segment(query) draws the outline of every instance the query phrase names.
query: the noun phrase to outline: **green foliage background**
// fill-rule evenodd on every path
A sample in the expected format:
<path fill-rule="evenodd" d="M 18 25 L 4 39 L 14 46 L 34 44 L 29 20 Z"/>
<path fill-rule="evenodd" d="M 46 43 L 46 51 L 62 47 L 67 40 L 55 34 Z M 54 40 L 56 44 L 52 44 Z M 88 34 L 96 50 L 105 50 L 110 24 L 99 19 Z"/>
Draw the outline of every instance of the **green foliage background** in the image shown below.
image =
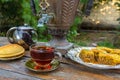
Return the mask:
<path fill-rule="evenodd" d="M 43 28 L 39 28 L 38 29 L 37 24 L 39 17 L 34 16 L 32 13 L 30 6 L 30 0 L 0 0 L 0 36 L 5 36 L 6 33 L 8 29 L 14 26 L 20 26 L 25 24 L 23 23 L 26 23 L 33 27 L 37 32 L 39 36 L 39 40 L 42 41 L 46 41 L 50 40 L 51 36 L 51 35 L 48 34 L 47 30 L 47 26 L 41 27 Z M 79 16 L 76 16 L 76 17 L 72 26 L 71 27 L 69 32 L 67 36 L 68 41 L 73 42 L 71 43 L 75 43 L 82 46 L 86 46 L 89 41 L 85 40 L 87 41 L 81 41 L 75 40 L 78 34 L 78 25 L 80 25 L 81 24 L 83 20 L 83 16 Z M 80 0 L 80 10 L 82 11 L 82 15 L 83 15 L 84 10 L 84 6 L 85 7 L 88 0 Z M 101 42 L 97 44 L 100 46 L 109 46 L 113 47 L 113 45 L 108 42 L 104 41 L 106 42 Z M 94 0 L 94 7 L 97 6 L 99 6 L 100 2 L 104 1 L 102 0 Z M 36 4 L 37 13 L 38 12 L 40 11 L 40 8 L 38 4 L 40 0 L 34 0 Z M 107 2 L 112 1 L 110 0 L 103 0 Z M 120 7 L 120 4 L 119 3 L 115 3 L 119 6 L 117 7 Z M 119 23 L 120 22 L 120 18 L 118 18 Z"/>
<path fill-rule="evenodd" d="M 45 41 L 47 41 L 50 37 L 49 35 L 47 36 L 47 32 L 46 27 L 41 28 L 37 28 L 37 25 L 38 17 L 34 16 L 32 13 L 30 5 L 30 0 L 0 0 L 0 36 L 5 36 L 6 33 L 9 28 L 16 26 L 16 27 L 19 26 L 24 25 L 26 23 L 33 27 L 37 31 L 39 35 L 39 39 Z M 39 0 L 34 0 L 36 4 L 36 8 L 38 12 L 40 9 L 38 5 Z M 46 35 L 47 37 L 45 37 Z"/>
<path fill-rule="evenodd" d="M 48 35 L 47 31 L 47 27 L 45 26 L 41 28 L 38 28 L 37 26 L 39 17 L 34 16 L 32 13 L 30 5 L 30 0 L 23 0 L 22 5 L 23 10 L 22 8 L 23 11 L 22 16 L 23 20 L 24 18 L 24 23 L 26 23 L 32 26 L 37 32 L 39 36 L 38 37 L 39 40 L 42 41 L 48 41 L 50 39 L 50 35 Z M 34 0 L 36 5 L 37 12 L 41 11 L 40 10 L 39 3 L 38 5 L 39 1 L 40 0 Z"/>
<path fill-rule="evenodd" d="M 22 16 L 22 12 L 21 8 L 22 10 L 21 2 L 23 1 L 19 0 L 13 0 L 15 1 L 11 0 L 0 0 L 0 31 L 2 34 L 7 31 L 10 27 L 19 25 L 23 23 L 23 19 L 19 16 Z"/>
<path fill-rule="evenodd" d="M 5 36 L 5 34 L 9 28 L 13 27 L 14 26 L 20 26 L 25 24 L 23 23 L 26 23 L 33 27 L 38 33 L 40 42 L 41 41 L 48 41 L 51 37 L 52 36 L 48 35 L 47 30 L 47 26 L 46 26 L 42 28 L 38 28 L 37 25 L 37 24 L 39 17 L 34 16 L 32 13 L 30 6 L 30 0 L 0 0 L 0 34 L 1 36 Z M 75 37 L 77 34 L 77 28 L 78 24 L 82 22 L 82 17 L 76 17 L 76 18 L 73 25 L 72 26 L 67 37 L 68 37 L 68 40 L 72 42 L 73 40 L 72 41 L 73 37 Z M 39 0 L 34 0 L 36 4 L 37 13 L 38 11 L 39 13 L 40 8 L 38 4 L 39 2 Z M 86 4 L 88 0 L 80 0 L 81 4 Z"/>

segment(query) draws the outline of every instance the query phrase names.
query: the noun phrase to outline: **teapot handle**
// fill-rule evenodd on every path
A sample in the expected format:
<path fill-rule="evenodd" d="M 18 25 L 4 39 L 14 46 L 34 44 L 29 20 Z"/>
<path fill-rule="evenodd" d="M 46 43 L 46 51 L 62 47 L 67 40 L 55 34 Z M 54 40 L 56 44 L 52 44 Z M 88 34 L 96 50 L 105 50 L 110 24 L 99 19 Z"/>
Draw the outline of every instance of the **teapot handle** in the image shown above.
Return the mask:
<path fill-rule="evenodd" d="M 34 33 L 36 38 L 35 42 L 37 42 L 38 38 L 38 35 L 36 31 L 34 30 L 31 32 Z"/>
<path fill-rule="evenodd" d="M 9 29 L 6 34 L 6 36 L 8 40 L 10 43 L 14 43 L 15 42 L 13 37 L 14 36 L 10 37 L 11 33 L 13 33 L 17 28 L 18 27 L 14 27 L 10 29 Z"/>

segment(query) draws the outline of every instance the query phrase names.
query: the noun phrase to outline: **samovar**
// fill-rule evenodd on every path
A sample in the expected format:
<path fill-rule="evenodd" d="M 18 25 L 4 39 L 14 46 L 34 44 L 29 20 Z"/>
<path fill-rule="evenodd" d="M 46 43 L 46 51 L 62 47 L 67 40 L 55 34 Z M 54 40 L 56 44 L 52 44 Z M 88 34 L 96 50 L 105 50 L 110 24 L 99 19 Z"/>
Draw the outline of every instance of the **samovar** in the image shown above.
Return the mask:
<path fill-rule="evenodd" d="M 44 25 L 45 23 L 48 27 L 48 33 L 52 35 L 53 38 L 49 41 L 49 44 L 54 46 L 59 49 L 67 49 L 73 46 L 73 44 L 69 42 L 68 41 L 66 37 L 67 34 L 74 20 L 75 16 L 80 0 L 40 0 L 40 4 L 39 5 L 41 8 L 41 10 L 39 14 L 41 16 L 38 22 L 38 26 L 40 27 Z M 91 9 L 93 0 L 88 0 L 88 3 L 86 7 L 86 11 L 85 14 L 86 12 L 88 16 Z M 31 0 L 31 6 L 34 13 L 36 16 L 35 3 L 34 5 L 34 0 Z"/>

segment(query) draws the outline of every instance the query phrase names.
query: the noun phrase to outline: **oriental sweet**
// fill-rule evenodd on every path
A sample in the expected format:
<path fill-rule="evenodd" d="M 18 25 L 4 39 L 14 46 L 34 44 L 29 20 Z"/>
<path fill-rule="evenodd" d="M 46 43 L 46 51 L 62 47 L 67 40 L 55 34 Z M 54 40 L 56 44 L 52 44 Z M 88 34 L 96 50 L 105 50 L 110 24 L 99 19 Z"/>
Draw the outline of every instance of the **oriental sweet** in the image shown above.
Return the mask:
<path fill-rule="evenodd" d="M 91 63 L 100 64 L 111 65 L 115 65 L 120 64 L 120 49 L 113 49 L 105 47 L 96 47 L 96 48 L 88 50 L 86 49 L 82 49 L 82 50 L 79 55 L 79 56 L 84 62 Z"/>

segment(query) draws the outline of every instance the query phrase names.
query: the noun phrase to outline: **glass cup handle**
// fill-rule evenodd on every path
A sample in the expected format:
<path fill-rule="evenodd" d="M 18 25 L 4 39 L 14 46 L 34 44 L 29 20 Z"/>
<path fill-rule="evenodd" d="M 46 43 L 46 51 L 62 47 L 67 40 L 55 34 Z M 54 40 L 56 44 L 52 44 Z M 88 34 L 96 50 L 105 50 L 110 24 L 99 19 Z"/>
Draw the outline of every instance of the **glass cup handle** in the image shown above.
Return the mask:
<path fill-rule="evenodd" d="M 62 54 L 61 53 L 56 51 L 55 53 L 55 57 L 57 54 L 58 58 L 57 58 L 59 61 L 62 60 Z"/>

